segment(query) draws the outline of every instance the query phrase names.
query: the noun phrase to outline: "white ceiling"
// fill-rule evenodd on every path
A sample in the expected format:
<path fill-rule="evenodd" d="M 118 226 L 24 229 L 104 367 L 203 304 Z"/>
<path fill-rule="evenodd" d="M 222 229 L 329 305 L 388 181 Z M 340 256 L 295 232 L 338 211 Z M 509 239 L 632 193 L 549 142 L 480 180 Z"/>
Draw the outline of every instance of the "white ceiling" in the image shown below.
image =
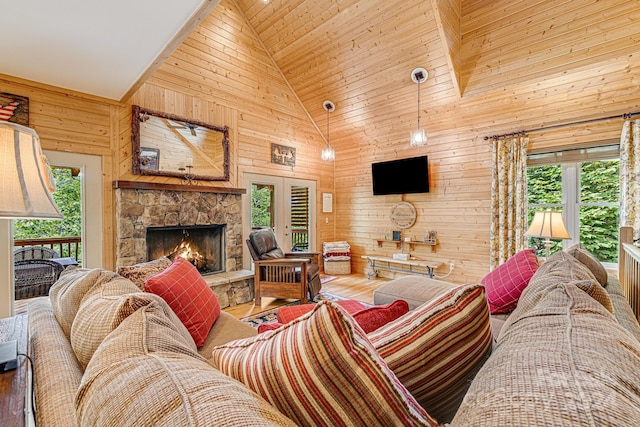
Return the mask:
<path fill-rule="evenodd" d="M 0 26 L 2 33 L 0 40 L 0 73 L 112 99 L 119 100 L 153 62 L 189 19 L 206 0 L 14 0 L 3 2 L 0 13 Z"/>

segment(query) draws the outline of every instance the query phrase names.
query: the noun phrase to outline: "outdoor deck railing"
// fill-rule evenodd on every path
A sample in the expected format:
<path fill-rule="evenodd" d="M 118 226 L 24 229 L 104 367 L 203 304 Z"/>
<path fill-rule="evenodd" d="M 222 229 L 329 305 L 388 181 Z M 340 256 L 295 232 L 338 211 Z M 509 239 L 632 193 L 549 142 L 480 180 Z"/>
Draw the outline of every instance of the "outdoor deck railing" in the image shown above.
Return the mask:
<path fill-rule="evenodd" d="M 81 236 L 73 236 L 71 237 L 41 238 L 31 239 L 18 239 L 14 240 L 14 249 L 32 246 L 41 246 L 50 248 L 56 251 L 62 257 L 71 257 L 80 263 L 81 261 Z"/>

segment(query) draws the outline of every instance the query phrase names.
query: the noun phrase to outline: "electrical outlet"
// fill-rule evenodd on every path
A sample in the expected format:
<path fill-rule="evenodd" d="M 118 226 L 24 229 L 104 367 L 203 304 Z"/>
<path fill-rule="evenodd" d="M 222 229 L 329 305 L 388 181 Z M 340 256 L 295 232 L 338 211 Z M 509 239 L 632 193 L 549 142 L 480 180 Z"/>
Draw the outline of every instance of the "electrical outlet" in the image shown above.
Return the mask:
<path fill-rule="evenodd" d="M 449 265 L 450 266 L 450 270 L 451 272 L 454 268 L 454 263 L 452 262 L 451 261 Z"/>

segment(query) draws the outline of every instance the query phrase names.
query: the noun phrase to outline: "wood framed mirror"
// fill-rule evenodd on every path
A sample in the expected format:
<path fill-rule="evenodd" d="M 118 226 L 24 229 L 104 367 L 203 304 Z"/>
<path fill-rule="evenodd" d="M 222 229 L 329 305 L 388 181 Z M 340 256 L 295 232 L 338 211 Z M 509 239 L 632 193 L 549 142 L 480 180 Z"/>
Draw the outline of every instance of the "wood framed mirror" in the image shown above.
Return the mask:
<path fill-rule="evenodd" d="M 133 104 L 132 109 L 132 173 L 140 175 L 150 175 L 183 178 L 188 174 L 193 180 L 216 181 L 229 181 L 229 143 L 227 126 L 218 126 L 199 121 L 148 109 Z"/>

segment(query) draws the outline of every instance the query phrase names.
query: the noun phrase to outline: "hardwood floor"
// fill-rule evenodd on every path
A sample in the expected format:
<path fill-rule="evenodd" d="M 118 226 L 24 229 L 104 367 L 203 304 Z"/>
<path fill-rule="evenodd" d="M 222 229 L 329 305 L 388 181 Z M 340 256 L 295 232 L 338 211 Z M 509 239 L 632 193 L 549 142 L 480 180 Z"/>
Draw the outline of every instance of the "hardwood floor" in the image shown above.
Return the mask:
<path fill-rule="evenodd" d="M 389 280 L 384 278 L 374 279 L 367 279 L 366 275 L 362 274 L 353 274 L 349 275 L 334 276 L 337 278 L 323 284 L 321 292 L 326 292 L 347 298 L 354 299 L 371 304 L 373 303 L 373 292 Z M 223 310 L 238 318 L 242 318 L 278 307 L 292 301 L 272 298 L 262 298 L 262 303 L 260 307 L 251 302 L 226 308 Z"/>
<path fill-rule="evenodd" d="M 384 278 L 374 279 L 367 279 L 366 275 L 362 274 L 350 274 L 352 275 L 331 276 L 336 278 L 322 285 L 322 291 L 347 298 L 354 299 L 371 304 L 373 303 L 373 292 L 389 280 Z M 261 306 L 257 306 L 252 302 L 229 307 L 223 310 L 239 318 L 241 318 L 284 305 L 291 300 L 286 300 L 270 298 L 263 298 Z M 26 313 L 28 303 L 34 299 L 15 300 L 14 310 L 16 315 Z"/>

